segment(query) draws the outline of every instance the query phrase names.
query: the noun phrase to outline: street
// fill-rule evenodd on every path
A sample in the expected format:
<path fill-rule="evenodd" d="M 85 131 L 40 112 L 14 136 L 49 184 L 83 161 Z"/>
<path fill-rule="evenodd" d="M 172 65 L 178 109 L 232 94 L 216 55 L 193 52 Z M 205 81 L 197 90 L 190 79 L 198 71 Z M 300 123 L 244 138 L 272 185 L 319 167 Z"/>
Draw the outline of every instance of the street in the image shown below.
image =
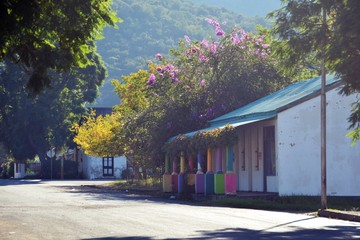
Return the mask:
<path fill-rule="evenodd" d="M 0 239 L 153 239 L 331 239 L 360 239 L 360 223 L 316 217 L 312 215 L 244 209 L 240 209 L 200 206 L 189 203 L 132 195 L 127 195 L 115 192 L 101 192 L 93 191 L 89 188 L 81 188 L 81 185 L 103 184 L 105 181 L 52 181 L 26 180 L 0 180 Z"/>

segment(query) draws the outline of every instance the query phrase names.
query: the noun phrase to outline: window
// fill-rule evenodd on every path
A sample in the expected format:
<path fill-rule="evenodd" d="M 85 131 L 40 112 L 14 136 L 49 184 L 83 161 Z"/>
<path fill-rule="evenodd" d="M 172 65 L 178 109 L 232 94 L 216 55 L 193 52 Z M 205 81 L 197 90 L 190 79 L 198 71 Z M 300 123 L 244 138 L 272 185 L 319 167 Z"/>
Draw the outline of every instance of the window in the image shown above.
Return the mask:
<path fill-rule="evenodd" d="M 103 176 L 112 176 L 114 175 L 113 171 L 114 173 L 114 158 L 112 157 L 103 157 Z"/>

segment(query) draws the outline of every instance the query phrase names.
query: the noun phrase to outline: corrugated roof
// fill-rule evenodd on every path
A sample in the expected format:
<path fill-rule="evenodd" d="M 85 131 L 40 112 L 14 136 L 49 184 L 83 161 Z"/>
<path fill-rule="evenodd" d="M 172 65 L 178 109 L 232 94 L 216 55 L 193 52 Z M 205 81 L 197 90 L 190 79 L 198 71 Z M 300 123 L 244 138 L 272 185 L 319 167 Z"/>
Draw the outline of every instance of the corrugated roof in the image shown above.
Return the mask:
<path fill-rule="evenodd" d="M 273 118 L 276 116 L 276 113 L 266 113 L 268 114 L 257 115 L 259 116 L 254 115 L 250 117 L 245 118 L 236 122 L 223 124 L 221 123 L 217 124 L 213 124 L 206 128 L 200 130 L 192 131 L 194 132 L 189 132 L 183 135 L 190 137 L 194 135 L 198 132 L 202 132 L 209 131 L 216 129 L 221 129 L 225 127 L 226 126 L 238 127 L 239 126 L 248 124 L 268 119 Z M 172 137 L 169 141 L 171 141 L 176 138 L 174 137 Z"/>
<path fill-rule="evenodd" d="M 308 80 L 297 82 L 288 86 L 285 88 L 257 100 L 240 108 L 214 119 L 209 122 L 211 126 L 214 125 L 238 122 L 248 118 L 252 118 L 254 116 L 265 116 L 269 114 L 275 114 L 288 108 L 298 104 L 306 100 L 310 97 L 313 97 L 320 94 L 321 86 L 321 77 L 317 77 Z M 327 87 L 335 86 L 341 81 L 334 76 L 336 75 L 327 75 L 327 79 L 326 83 Z"/>
<path fill-rule="evenodd" d="M 272 118 L 276 117 L 277 113 L 303 102 L 320 94 L 321 86 L 321 77 L 317 77 L 308 80 L 297 82 L 288 86 L 283 89 L 266 96 L 233 111 L 209 121 L 210 125 L 208 128 L 186 133 L 185 136 L 192 136 L 198 132 L 209 131 L 218 128 L 222 128 L 228 125 L 235 127 Z M 326 84 L 328 90 L 340 85 L 341 81 L 333 75 L 327 75 Z M 170 143 L 175 137 L 169 139 Z"/>

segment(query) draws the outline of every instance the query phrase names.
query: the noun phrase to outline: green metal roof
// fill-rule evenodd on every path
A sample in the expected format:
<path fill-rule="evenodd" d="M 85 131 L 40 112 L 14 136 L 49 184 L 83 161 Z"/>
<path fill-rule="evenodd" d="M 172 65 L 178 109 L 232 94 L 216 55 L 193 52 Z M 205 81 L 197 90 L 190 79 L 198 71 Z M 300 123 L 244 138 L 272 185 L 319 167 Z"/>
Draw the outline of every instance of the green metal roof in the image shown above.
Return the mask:
<path fill-rule="evenodd" d="M 317 77 L 308 80 L 297 82 L 288 86 L 283 89 L 266 96 L 233 111 L 214 119 L 209 122 L 211 126 L 221 124 L 230 124 L 248 119 L 249 118 L 257 117 L 261 118 L 261 116 L 265 117 L 269 115 L 275 115 L 279 112 L 296 105 L 308 99 L 316 96 L 320 94 L 321 86 L 321 77 Z M 339 86 L 340 80 L 333 75 L 327 75 L 326 88 Z"/>
<path fill-rule="evenodd" d="M 318 77 L 294 83 L 278 91 L 257 100 L 231 112 L 209 121 L 210 127 L 184 134 L 187 136 L 193 136 L 196 132 L 209 131 L 218 128 L 222 128 L 228 125 L 235 127 L 272 118 L 276 117 L 279 112 L 301 103 L 320 94 L 321 86 L 321 77 Z M 333 75 L 327 75 L 326 84 L 327 89 L 332 89 L 340 85 L 341 81 Z M 172 137 L 169 141 L 171 141 L 176 137 Z"/>

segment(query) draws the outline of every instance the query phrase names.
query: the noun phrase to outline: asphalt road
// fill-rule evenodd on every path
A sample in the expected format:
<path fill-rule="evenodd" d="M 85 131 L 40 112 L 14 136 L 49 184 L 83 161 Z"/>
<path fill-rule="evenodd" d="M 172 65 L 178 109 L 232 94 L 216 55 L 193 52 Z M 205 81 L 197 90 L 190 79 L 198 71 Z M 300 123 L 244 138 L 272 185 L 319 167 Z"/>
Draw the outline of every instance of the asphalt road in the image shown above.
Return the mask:
<path fill-rule="evenodd" d="M 81 188 L 80 185 L 101 184 L 105 182 L 73 181 L 32 181 L 0 180 L 0 239 L 91 239 L 293 239 L 360 239 L 360 224 L 346 221 L 315 217 L 310 215 L 279 212 L 199 206 L 170 200 L 156 199 L 118 193 L 97 192 L 89 188 Z"/>

